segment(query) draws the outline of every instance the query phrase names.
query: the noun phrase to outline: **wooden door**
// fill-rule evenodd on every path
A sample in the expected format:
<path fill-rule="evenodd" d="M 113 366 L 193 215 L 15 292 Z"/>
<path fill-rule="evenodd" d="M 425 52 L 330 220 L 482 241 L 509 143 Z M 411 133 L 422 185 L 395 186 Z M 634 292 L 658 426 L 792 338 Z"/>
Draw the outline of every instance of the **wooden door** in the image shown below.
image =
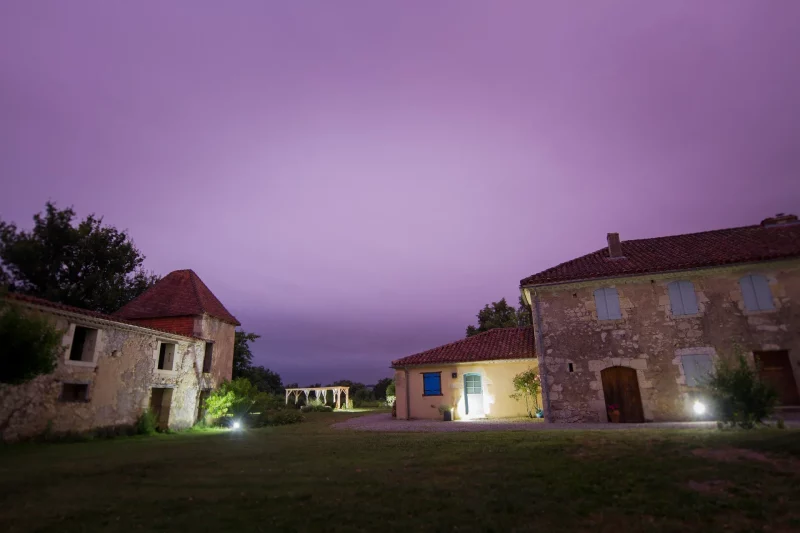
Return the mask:
<path fill-rule="evenodd" d="M 620 422 L 637 423 L 644 422 L 643 410 L 636 371 L 631 368 L 618 366 L 604 369 L 601 374 L 606 405 L 618 405 L 620 412 Z"/>
<path fill-rule="evenodd" d="M 778 351 L 770 351 L 754 352 L 754 356 L 760 377 L 763 381 L 772 385 L 778 393 L 778 400 L 781 405 L 800 405 L 800 397 L 792 369 L 788 351 L 784 350 Z"/>

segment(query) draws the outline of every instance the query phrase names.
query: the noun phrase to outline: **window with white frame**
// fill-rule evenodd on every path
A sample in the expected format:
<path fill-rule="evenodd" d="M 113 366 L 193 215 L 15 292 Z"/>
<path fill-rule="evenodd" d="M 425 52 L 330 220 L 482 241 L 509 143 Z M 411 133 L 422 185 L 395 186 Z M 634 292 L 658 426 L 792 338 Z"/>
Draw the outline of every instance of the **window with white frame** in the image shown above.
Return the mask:
<path fill-rule="evenodd" d="M 751 274 L 740 278 L 739 282 L 743 297 L 745 309 L 749 311 L 770 310 L 774 309 L 774 305 L 771 292 L 767 278 L 759 274 Z"/>
<path fill-rule="evenodd" d="M 620 306 L 619 296 L 616 288 L 601 288 L 594 291 L 594 296 L 597 312 L 598 320 L 610 320 L 622 318 Z"/>
<path fill-rule="evenodd" d="M 93 362 L 98 333 L 98 329 L 89 328 L 75 325 L 69 353 L 69 361 Z"/>
<path fill-rule="evenodd" d="M 685 380 L 685 384 L 690 387 L 697 387 L 705 384 L 713 369 L 713 362 L 711 356 L 707 354 L 692 354 L 680 356 L 684 372 Z"/>
<path fill-rule="evenodd" d="M 690 281 L 673 281 L 667 285 L 670 300 L 672 315 L 678 316 L 683 315 L 694 315 L 699 312 L 696 295 L 693 283 Z"/>

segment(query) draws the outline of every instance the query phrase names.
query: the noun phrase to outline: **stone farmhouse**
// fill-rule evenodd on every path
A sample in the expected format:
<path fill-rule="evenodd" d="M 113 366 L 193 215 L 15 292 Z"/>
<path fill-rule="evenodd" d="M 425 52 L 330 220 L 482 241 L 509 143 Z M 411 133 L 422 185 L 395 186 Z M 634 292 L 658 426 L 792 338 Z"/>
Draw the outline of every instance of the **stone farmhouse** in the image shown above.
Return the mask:
<path fill-rule="evenodd" d="M 537 368 L 543 386 L 540 402 L 547 420 L 553 422 L 609 422 L 608 405 L 618 405 L 622 422 L 671 421 L 695 419 L 694 404 L 703 400 L 701 384 L 719 357 L 733 357 L 739 350 L 777 390 L 782 408 L 800 407 L 800 224 L 796 216 L 780 214 L 753 226 L 666 237 L 621 241 L 617 233 L 607 234 L 607 247 L 523 279 L 520 283 L 524 301 L 531 306 L 534 327 L 492 330 L 466 339 L 394 361 L 398 418 L 437 418 L 439 404 L 454 405 L 457 418 L 518 416 L 525 413 L 524 405 L 508 396 L 514 391 L 510 379 L 524 369 Z"/>
<path fill-rule="evenodd" d="M 607 247 L 520 280 L 523 297 L 532 309 L 535 340 L 543 389 L 545 417 L 554 422 L 602 422 L 608 420 L 607 405 L 619 405 L 623 422 L 691 420 L 695 401 L 701 401 L 699 386 L 718 357 L 732 357 L 739 349 L 759 371 L 762 379 L 774 385 L 784 406 L 800 406 L 797 384 L 800 380 L 800 225 L 796 216 L 780 214 L 752 226 L 665 237 L 624 241 L 615 232 L 607 235 Z"/>
<path fill-rule="evenodd" d="M 16 386 L 3 385 L 0 391 L 0 439 L 9 440 L 31 437 L 46 432 L 80 432 L 98 428 L 133 425 L 142 412 L 149 408 L 156 414 L 160 427 L 178 429 L 190 427 L 202 416 L 202 405 L 211 390 L 220 382 L 231 378 L 235 330 L 239 323 L 192 270 L 179 270 L 169 274 L 140 296 L 111 316 L 19 294 L 8 295 L 10 299 L 31 313 L 39 313 L 51 320 L 63 333 L 63 352 L 53 373 Z"/>

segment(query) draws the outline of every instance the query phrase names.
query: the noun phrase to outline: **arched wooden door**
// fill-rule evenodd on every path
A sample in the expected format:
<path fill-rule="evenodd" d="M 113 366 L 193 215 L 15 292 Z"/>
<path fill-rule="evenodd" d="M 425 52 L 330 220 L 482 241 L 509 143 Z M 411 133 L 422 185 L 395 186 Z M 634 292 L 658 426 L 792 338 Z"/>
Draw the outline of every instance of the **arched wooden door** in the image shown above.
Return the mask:
<path fill-rule="evenodd" d="M 618 405 L 620 412 L 620 422 L 637 423 L 644 422 L 644 416 L 636 371 L 628 367 L 615 366 L 607 368 L 601 371 L 601 375 L 606 405 Z"/>

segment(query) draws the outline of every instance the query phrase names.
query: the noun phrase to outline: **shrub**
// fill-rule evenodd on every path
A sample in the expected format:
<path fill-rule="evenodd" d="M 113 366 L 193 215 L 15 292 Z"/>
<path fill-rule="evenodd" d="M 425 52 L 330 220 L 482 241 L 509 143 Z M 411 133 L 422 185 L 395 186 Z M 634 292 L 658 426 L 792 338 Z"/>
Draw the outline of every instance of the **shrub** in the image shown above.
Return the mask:
<path fill-rule="evenodd" d="M 251 382 L 245 378 L 238 378 L 232 381 L 226 381 L 220 384 L 218 388 L 213 391 L 206 401 L 206 416 L 216 424 L 220 423 L 224 418 L 229 417 L 239 418 L 245 416 L 258 401 L 267 401 Z"/>
<path fill-rule="evenodd" d="M 311 403 L 311 404 L 300 407 L 300 411 L 304 413 L 311 412 L 332 412 L 333 408 L 331 406 L 315 404 Z"/>
<path fill-rule="evenodd" d="M 747 429 L 751 429 L 773 413 L 777 400 L 777 394 L 773 387 L 761 381 L 756 371 L 749 366 L 743 354 L 737 349 L 733 362 L 721 357 L 717 362 L 714 371 L 707 381 L 706 387 L 714 400 L 721 420 L 731 426 L 736 426 Z"/>
<path fill-rule="evenodd" d="M 49 374 L 55 370 L 58 356 L 61 352 L 63 332 L 58 330 L 46 318 L 22 312 L 17 305 L 10 304 L 2 299 L 2 294 L 0 294 L 0 362 L 0 383 L 17 384 L 26 382 L 40 375 Z"/>
<path fill-rule="evenodd" d="M 396 396 L 392 395 L 387 395 L 386 399 L 386 403 L 385 401 L 387 407 L 394 407 L 394 406 L 396 402 Z"/>
<path fill-rule="evenodd" d="M 137 420 L 135 426 L 135 433 L 142 435 L 152 435 L 156 433 L 157 427 L 157 419 L 154 413 L 148 409 L 141 414 Z"/>
<path fill-rule="evenodd" d="M 386 393 L 387 401 L 390 396 L 395 397 L 396 395 L 396 386 L 394 381 L 393 381 L 387 386 Z"/>
<path fill-rule="evenodd" d="M 267 418 L 267 425 L 275 426 L 286 425 L 304 422 L 304 417 L 298 411 L 292 411 L 282 410 L 270 414 Z"/>
<path fill-rule="evenodd" d="M 525 399 L 526 408 L 529 417 L 533 418 L 539 410 L 538 401 L 538 396 L 541 388 L 541 384 L 538 372 L 536 369 L 531 368 L 516 375 L 512 381 L 515 391 L 510 397 L 518 400 Z"/>

